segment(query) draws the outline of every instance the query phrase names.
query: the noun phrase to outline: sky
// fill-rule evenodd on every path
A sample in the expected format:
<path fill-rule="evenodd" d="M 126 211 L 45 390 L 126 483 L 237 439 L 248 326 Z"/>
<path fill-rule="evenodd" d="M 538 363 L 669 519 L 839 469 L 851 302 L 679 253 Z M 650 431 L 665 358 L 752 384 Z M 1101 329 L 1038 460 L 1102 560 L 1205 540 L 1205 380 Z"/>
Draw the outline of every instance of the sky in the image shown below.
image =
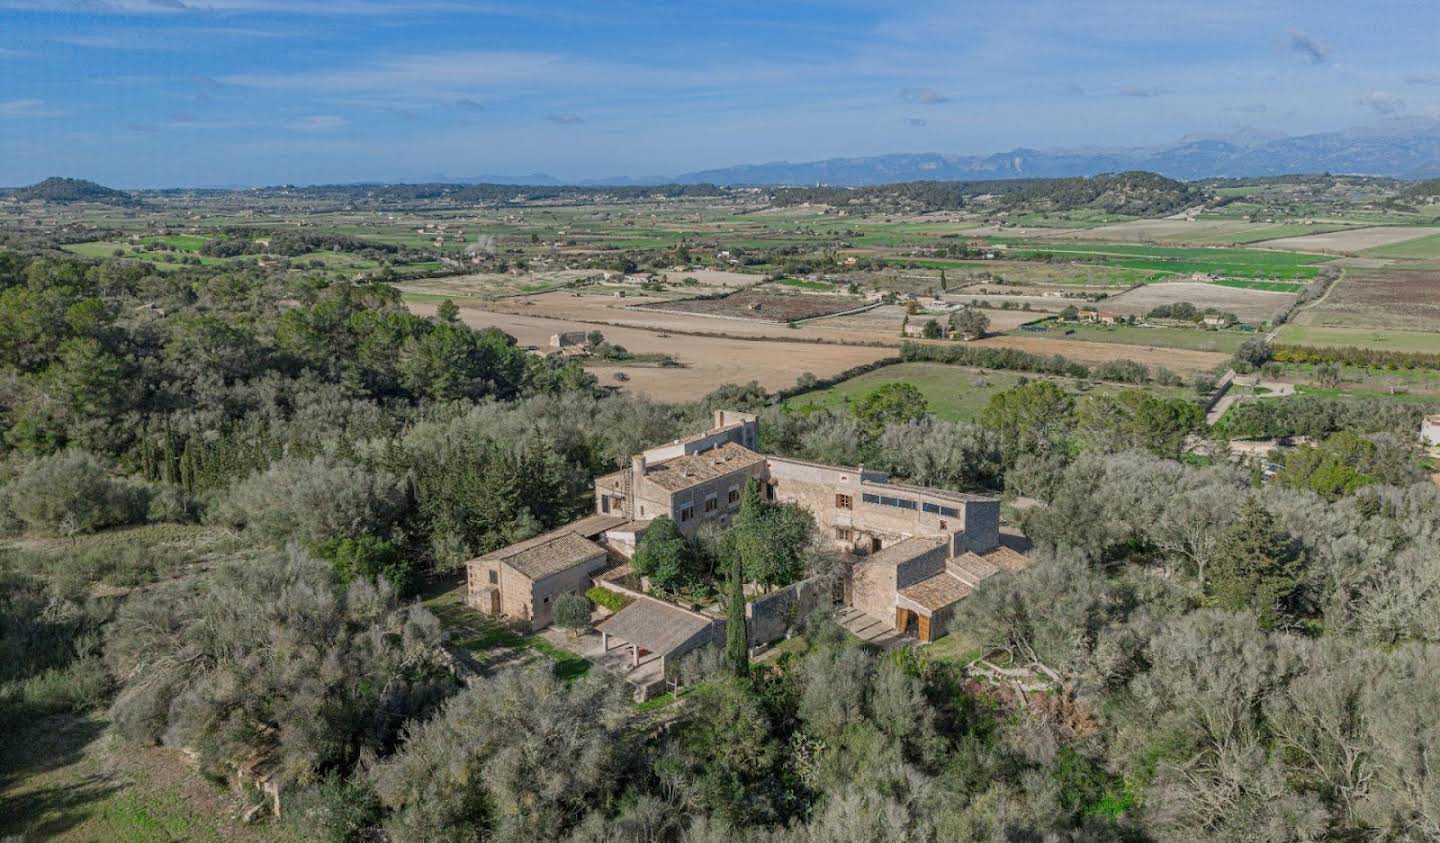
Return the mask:
<path fill-rule="evenodd" d="M 50 175 L 79 176 L 122 188 L 404 181 L 543 173 L 562 179 L 659 176 L 737 164 L 913 152 L 981 154 L 1011 149 L 1144 146 L 1244 130 L 1300 135 L 1405 119 L 1440 120 L 1440 3 L 1411 1 L 1059 0 L 936 2 L 917 0 L 605 2 L 390 0 L 0 0 L 0 185 L 28 184 Z"/>

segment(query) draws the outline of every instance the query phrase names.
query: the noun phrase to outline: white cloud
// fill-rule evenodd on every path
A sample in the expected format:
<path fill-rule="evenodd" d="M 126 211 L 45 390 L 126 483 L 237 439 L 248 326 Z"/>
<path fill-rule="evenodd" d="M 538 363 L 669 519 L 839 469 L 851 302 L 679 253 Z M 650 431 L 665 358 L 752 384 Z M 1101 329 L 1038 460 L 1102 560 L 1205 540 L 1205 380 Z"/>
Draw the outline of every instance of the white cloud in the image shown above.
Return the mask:
<path fill-rule="evenodd" d="M 1390 92 L 1381 90 L 1376 90 L 1365 94 L 1358 98 L 1356 103 L 1378 113 L 1387 115 L 1401 112 L 1406 108 L 1404 99 Z"/>
<path fill-rule="evenodd" d="M 0 117 L 55 117 L 63 114 L 62 110 L 47 107 L 46 100 L 35 98 L 23 98 L 0 102 Z"/>
<path fill-rule="evenodd" d="M 287 124 L 288 128 L 299 131 L 322 131 L 343 128 L 349 125 L 348 119 L 335 115 L 310 115 L 291 122 Z"/>

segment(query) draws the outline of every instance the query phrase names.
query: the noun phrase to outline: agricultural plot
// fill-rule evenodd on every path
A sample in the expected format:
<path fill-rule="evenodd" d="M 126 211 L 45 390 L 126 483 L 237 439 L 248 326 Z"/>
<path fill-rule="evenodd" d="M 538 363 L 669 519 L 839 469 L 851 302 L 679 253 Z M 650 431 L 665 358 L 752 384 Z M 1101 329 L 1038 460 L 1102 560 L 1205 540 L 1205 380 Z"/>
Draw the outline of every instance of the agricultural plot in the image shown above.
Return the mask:
<path fill-rule="evenodd" d="M 1223 331 L 1181 327 L 1148 327 L 1125 325 L 1101 325 L 1058 323 L 1052 321 L 1032 327 L 1044 327 L 1045 331 L 1026 330 L 1024 336 L 1055 336 L 1074 341 L 1113 343 L 1154 348 L 1173 348 L 1226 353 L 1233 353 L 1245 339 L 1253 334 L 1230 330 Z"/>
<path fill-rule="evenodd" d="M 1365 251 L 1368 255 L 1373 250 L 1433 235 L 1440 234 L 1440 228 L 1412 226 L 1375 226 L 1369 227 L 1351 228 L 1333 232 L 1271 240 L 1264 243 L 1266 247 L 1299 251 L 1313 250 L 1351 253 Z"/>
<path fill-rule="evenodd" d="M 917 266 L 926 269 L 925 277 L 934 279 L 932 285 L 938 287 L 939 270 L 944 269 L 951 284 L 973 280 L 1002 280 L 1006 283 L 1025 286 L 1090 287 L 1130 286 L 1163 280 L 1168 277 L 1167 273 L 1088 264 L 1009 260 L 970 260 L 935 258 L 892 257 L 883 258 L 886 263 L 902 266 Z"/>
<path fill-rule="evenodd" d="M 1106 265 L 1174 274 L 1195 274 L 1239 278 L 1284 279 L 1310 279 L 1318 274 L 1317 264 L 1330 259 L 1325 255 L 1251 249 L 1162 247 L 1158 246 L 1092 244 L 1058 245 L 1023 242 L 1007 242 L 1010 256 L 1019 259 L 1035 257 L 1095 262 Z"/>
<path fill-rule="evenodd" d="M 1159 305 L 1187 302 L 1202 310 L 1213 307 L 1221 311 L 1233 313 L 1242 321 L 1256 324 L 1268 321 L 1295 302 L 1295 293 L 1240 288 L 1210 283 L 1188 282 L 1171 282 L 1140 287 L 1106 300 L 1100 307 L 1127 315 L 1143 316 Z"/>
<path fill-rule="evenodd" d="M 1277 343 L 1326 347 L 1353 347 L 1402 352 L 1440 353 L 1440 333 L 1372 328 L 1319 327 L 1302 324 L 1288 324 L 1282 328 L 1276 338 Z"/>
<path fill-rule="evenodd" d="M 871 391 L 887 383 L 904 382 L 915 386 L 924 396 L 931 412 L 941 418 L 954 421 L 973 421 L 978 418 L 993 395 L 1026 381 L 1049 380 L 1073 395 L 1113 393 L 1124 388 L 1119 386 L 1015 372 L 986 370 L 928 362 L 913 362 L 886 366 L 857 376 L 825 389 L 797 396 L 786 401 L 787 408 L 799 411 L 843 407 L 862 398 Z M 1146 387 L 1147 391 L 1166 397 L 1194 398 L 1182 388 Z"/>
<path fill-rule="evenodd" d="M 708 299 L 684 299 L 653 305 L 667 310 L 706 316 L 757 320 L 771 322 L 787 322 L 814 318 L 833 314 L 863 306 L 864 300 L 857 297 L 783 292 L 771 284 L 761 288 L 753 288 L 721 297 Z"/>
<path fill-rule="evenodd" d="M 1236 220 L 1201 217 L 1197 219 L 1174 219 L 1138 220 L 1084 230 L 1067 232 L 1062 236 L 1051 236 L 1044 239 L 1066 239 L 1120 242 L 1156 242 L 1203 245 L 1222 245 L 1252 243 L 1279 238 L 1344 230 L 1347 226 L 1340 224 L 1258 223 Z"/>
<path fill-rule="evenodd" d="M 1364 255 L 1385 258 L 1410 259 L 1431 259 L 1440 258 L 1440 234 L 1433 234 L 1383 246 L 1366 249 Z"/>
<path fill-rule="evenodd" d="M 1374 270 L 1348 270 L 1333 286 L 1322 303 L 1302 310 L 1295 320 L 1299 325 L 1314 328 L 1367 329 L 1377 331 L 1440 332 L 1440 270 L 1400 269 L 1394 267 Z"/>

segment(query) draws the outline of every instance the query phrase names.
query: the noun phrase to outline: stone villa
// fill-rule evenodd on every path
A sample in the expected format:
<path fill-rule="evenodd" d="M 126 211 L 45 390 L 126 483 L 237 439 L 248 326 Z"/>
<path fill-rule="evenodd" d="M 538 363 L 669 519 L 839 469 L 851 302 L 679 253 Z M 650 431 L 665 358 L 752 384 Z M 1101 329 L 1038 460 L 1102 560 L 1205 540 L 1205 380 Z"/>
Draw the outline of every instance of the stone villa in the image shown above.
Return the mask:
<path fill-rule="evenodd" d="M 612 580 L 596 574 L 610 565 L 625 565 L 651 520 L 665 514 L 690 539 L 706 521 L 727 524 L 739 510 L 742 488 L 754 478 L 771 501 L 797 503 L 814 515 L 821 534 L 854 559 L 842 591 L 846 605 L 925 642 L 942 635 L 953 607 L 987 576 L 1024 567 L 1024 556 L 1000 544 L 998 498 L 891 482 L 885 473 L 858 467 L 831 466 L 759 453 L 759 422 L 752 414 L 723 410 L 715 412 L 711 430 L 634 454 L 628 467 L 595 480 L 595 514 L 558 529 L 467 562 L 469 604 L 485 613 L 529 622 L 536 630 L 550 623 L 552 602 L 561 592 L 586 590 L 593 580 L 604 587 Z M 658 634 L 668 623 L 650 598 L 633 604 L 598 627 L 608 641 L 642 629 L 657 643 L 679 641 L 692 647 L 714 639 L 717 630 L 702 631 L 690 617 L 683 635 Z M 648 615 L 644 622 L 625 615 L 641 611 Z M 634 643 L 636 664 L 641 650 L 654 649 Z"/>

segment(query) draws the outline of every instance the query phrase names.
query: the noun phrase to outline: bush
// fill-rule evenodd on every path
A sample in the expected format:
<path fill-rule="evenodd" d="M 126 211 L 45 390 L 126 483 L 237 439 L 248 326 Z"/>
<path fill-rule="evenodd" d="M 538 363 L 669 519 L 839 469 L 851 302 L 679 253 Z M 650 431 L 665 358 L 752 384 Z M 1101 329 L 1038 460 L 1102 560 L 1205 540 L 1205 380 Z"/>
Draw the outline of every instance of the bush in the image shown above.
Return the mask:
<path fill-rule="evenodd" d="M 387 533 L 406 507 L 406 499 L 398 480 L 388 474 L 370 472 L 364 468 L 327 457 L 317 457 L 311 460 L 282 459 L 232 486 L 215 509 L 214 517 L 218 522 L 235 529 L 247 529 L 277 546 L 294 540 L 312 546 L 333 539 Z"/>
<path fill-rule="evenodd" d="M 144 506 L 144 494 L 137 489 L 109 478 L 106 467 L 94 456 L 83 451 L 71 450 L 34 460 L 22 466 L 3 491 L 7 508 L 30 529 L 51 534 L 76 535 L 139 520 Z"/>
<path fill-rule="evenodd" d="M 331 562 L 340 581 L 347 584 L 358 578 L 371 580 L 382 576 L 393 585 L 400 596 L 413 594 L 418 583 L 418 574 L 412 562 L 404 557 L 398 547 L 390 542 L 372 535 L 364 535 L 359 537 L 333 539 L 319 543 L 312 549 L 316 555 Z"/>
<path fill-rule="evenodd" d="M 631 601 L 623 595 L 596 585 L 585 592 L 585 596 L 593 603 L 614 613 L 621 611 Z"/>

